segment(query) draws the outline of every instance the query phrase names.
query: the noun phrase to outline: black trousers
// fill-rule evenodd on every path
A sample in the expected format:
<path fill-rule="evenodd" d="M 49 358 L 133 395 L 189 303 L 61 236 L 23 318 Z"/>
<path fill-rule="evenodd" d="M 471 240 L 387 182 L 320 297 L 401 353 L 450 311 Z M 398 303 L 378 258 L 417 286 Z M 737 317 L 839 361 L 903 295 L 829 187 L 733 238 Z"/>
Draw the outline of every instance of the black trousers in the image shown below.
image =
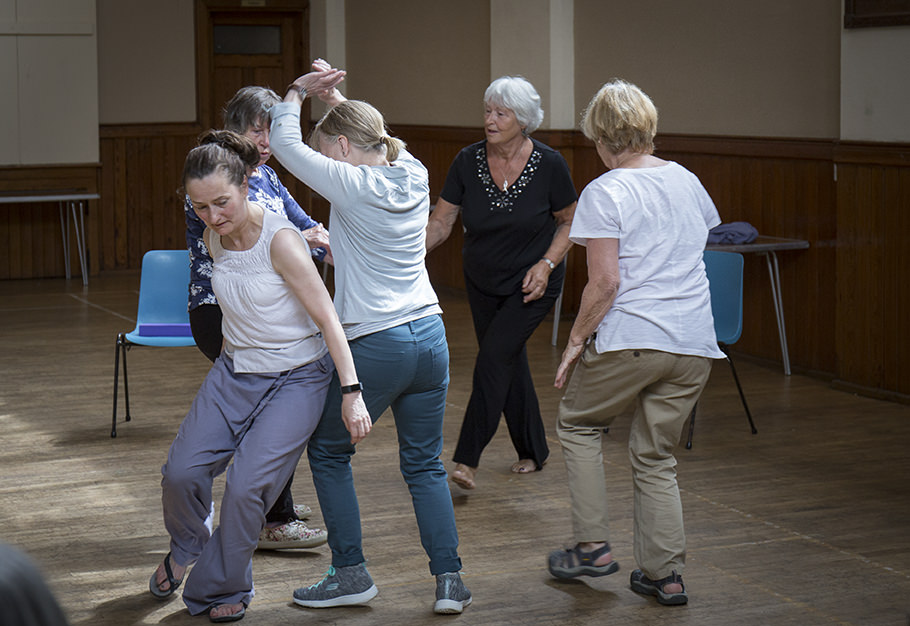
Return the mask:
<path fill-rule="evenodd" d="M 524 304 L 521 290 L 507 296 L 491 296 L 478 289 L 466 275 L 466 287 L 479 348 L 473 375 L 473 388 L 466 410 L 453 460 L 471 467 L 477 467 L 483 450 L 493 437 L 498 427 L 500 416 L 504 415 L 512 443 L 520 459 L 532 459 L 539 469 L 548 458 L 549 452 L 537 397 L 528 363 L 526 342 L 543 320 L 558 298 L 564 277 L 564 266 L 553 274 L 544 295 L 537 300 Z"/>
<path fill-rule="evenodd" d="M 199 350 L 213 363 L 221 353 L 223 341 L 222 329 L 222 314 L 219 304 L 203 304 L 189 311 L 189 315 L 192 334 Z M 293 480 L 293 474 L 273 506 L 266 515 L 266 522 L 282 524 L 298 519 L 294 509 L 294 503 L 290 488 Z"/>

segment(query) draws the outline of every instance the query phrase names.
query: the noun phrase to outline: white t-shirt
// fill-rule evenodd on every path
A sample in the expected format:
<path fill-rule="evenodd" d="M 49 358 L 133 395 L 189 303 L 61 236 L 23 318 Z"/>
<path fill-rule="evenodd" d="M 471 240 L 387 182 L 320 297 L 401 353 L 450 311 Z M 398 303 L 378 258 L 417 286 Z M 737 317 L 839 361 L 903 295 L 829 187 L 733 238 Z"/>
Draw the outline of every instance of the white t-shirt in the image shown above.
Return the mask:
<path fill-rule="evenodd" d="M 619 263 L 620 285 L 613 304 L 598 327 L 595 346 L 598 353 L 627 349 L 652 349 L 678 354 L 725 358 L 717 346 L 703 255 L 709 229 L 721 222 L 710 197 L 695 175 L 675 162 L 658 167 L 611 170 L 593 181 L 583 190 L 579 199 L 570 233 L 570 240 L 584 246 L 589 239 L 614 238 L 619 240 Z"/>

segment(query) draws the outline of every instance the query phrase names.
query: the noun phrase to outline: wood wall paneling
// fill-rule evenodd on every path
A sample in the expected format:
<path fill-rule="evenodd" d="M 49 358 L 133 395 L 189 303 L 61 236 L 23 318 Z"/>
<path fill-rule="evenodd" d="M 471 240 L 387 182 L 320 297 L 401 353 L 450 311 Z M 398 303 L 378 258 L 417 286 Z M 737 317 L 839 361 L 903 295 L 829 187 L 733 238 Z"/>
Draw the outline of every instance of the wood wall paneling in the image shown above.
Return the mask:
<path fill-rule="evenodd" d="M 153 249 L 176 249 L 185 247 L 185 222 L 179 189 L 185 156 L 195 143 L 201 128 L 195 124 L 154 124 L 150 125 L 114 125 L 101 127 L 101 151 L 103 162 L 101 177 L 102 199 L 101 213 L 105 217 L 99 227 L 99 262 L 101 270 L 138 269 L 144 252 Z"/>
<path fill-rule="evenodd" d="M 910 246 L 906 238 L 910 222 L 910 161 L 905 147 L 848 145 L 838 150 L 838 223 L 839 237 L 837 250 L 838 306 L 839 313 L 836 340 L 840 361 L 837 383 L 863 390 L 885 390 L 906 397 L 910 396 L 910 372 L 906 360 L 910 344 L 907 322 L 910 317 L 910 299 L 904 286 L 905 277 L 910 267 Z"/>
<path fill-rule="evenodd" d="M 58 202 L 42 203 L 0 204 L 0 245 L 4 248 L 0 255 L 0 279 L 15 279 L 65 276 L 65 270 L 59 209 Z M 17 166 L 0 168 L 0 192 L 27 195 L 31 192 L 49 193 L 55 190 L 94 193 L 98 191 L 99 166 L 94 164 L 83 165 Z M 85 213 L 85 231 L 91 247 L 90 231 L 97 219 L 98 202 L 87 202 Z M 73 227 L 71 222 L 70 233 L 70 263 L 73 276 L 79 276 L 81 271 Z M 89 255 L 90 267 L 95 260 Z"/>

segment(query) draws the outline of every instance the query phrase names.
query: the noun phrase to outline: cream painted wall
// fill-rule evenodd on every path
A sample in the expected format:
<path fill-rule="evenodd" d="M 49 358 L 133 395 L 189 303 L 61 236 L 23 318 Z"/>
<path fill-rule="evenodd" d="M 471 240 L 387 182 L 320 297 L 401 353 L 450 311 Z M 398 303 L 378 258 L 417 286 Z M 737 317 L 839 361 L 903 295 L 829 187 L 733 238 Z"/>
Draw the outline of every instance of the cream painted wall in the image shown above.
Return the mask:
<path fill-rule="evenodd" d="M 842 3 L 831 0 L 770 0 L 762 4 L 749 0 L 643 0 L 623 4 L 598 0 L 421 0 L 311 0 L 311 51 L 349 69 L 346 94 L 374 101 L 392 123 L 479 127 L 482 93 L 491 78 L 507 72 L 525 74 L 538 85 L 546 105 L 545 128 L 569 128 L 573 123 L 551 121 L 560 88 L 574 91 L 573 121 L 603 80 L 618 75 L 638 83 L 654 98 L 661 112 L 661 132 L 893 141 L 910 141 L 907 103 L 910 98 L 910 27 L 842 30 Z M 196 118 L 192 0 L 97 0 L 98 114 L 101 123 L 192 121 Z M 93 0 L 0 0 L 0 81 L 13 88 L 0 90 L 0 163 L 18 163 L 20 129 L 18 75 L 20 56 L 16 43 L 23 29 L 70 32 L 68 37 L 93 39 L 94 25 L 80 17 Z M 554 54 L 533 55 L 538 36 L 558 40 L 559 24 L 548 17 L 567 2 L 574 4 L 574 70 L 570 80 L 554 69 Z M 70 43 L 70 49 L 55 48 L 54 56 L 67 57 L 66 65 L 93 53 Z M 70 106 L 91 110 L 88 88 Z M 78 85 L 89 85 L 95 77 L 87 69 Z"/>
<path fill-rule="evenodd" d="M 750 0 L 641 0 L 621 4 L 599 0 L 575 0 L 576 100 L 581 110 L 604 81 L 617 75 L 637 84 L 653 98 L 661 115 L 660 132 L 676 133 L 815 138 L 836 138 L 839 132 L 841 3 L 830 0 L 769 0 L 761 3 Z"/>
<path fill-rule="evenodd" d="M 880 28 L 845 29 L 842 36 L 841 57 L 842 65 L 841 118 L 840 137 L 845 140 L 897 142 L 910 142 L 910 43 L 910 26 Z"/>
<path fill-rule="evenodd" d="M 541 129 L 570 129 L 574 127 L 576 115 L 574 96 L 574 0 L 491 0 L 491 40 L 490 79 L 506 75 L 522 75 L 534 85 L 541 97 L 544 114 Z"/>
<path fill-rule="evenodd" d="M 0 83 L 9 87 L 0 90 L 0 164 L 18 164 L 20 159 L 19 154 L 19 112 L 18 67 L 17 38 L 9 36 L 0 35 Z"/>
<path fill-rule="evenodd" d="M 490 5 L 488 0 L 452 0 L 428 2 L 424 0 L 393 0 L 382 2 L 371 0 L 346 0 L 347 96 L 368 100 L 380 109 L 390 123 L 465 126 L 479 127 L 482 122 L 482 95 L 490 80 Z"/>
<path fill-rule="evenodd" d="M 309 13 L 310 31 L 309 51 L 312 57 L 327 59 L 335 66 L 341 68 L 347 68 L 345 21 L 345 0 L 311 0 Z M 327 108 L 319 99 L 313 99 L 310 103 L 310 114 L 312 119 L 316 120 L 322 117 Z M 342 93 L 347 93 L 347 83 L 342 83 L 339 88 Z"/>
<path fill-rule="evenodd" d="M 0 79 L 3 85 L 0 107 L 0 165 L 69 164 L 98 162 L 97 48 L 94 0 L 0 0 Z"/>
<path fill-rule="evenodd" d="M 42 37 L 19 37 L 20 149 L 20 163 L 25 164 L 60 164 L 91 163 L 99 161 L 96 40 L 94 36 L 40 36 Z"/>
<path fill-rule="evenodd" d="M 193 1 L 187 0 L 97 0 L 99 116 L 101 124 L 173 122 L 191 122 L 196 120 L 194 26 Z"/>
<path fill-rule="evenodd" d="M 487 82 L 504 75 L 521 75 L 532 83 L 538 91 L 544 103 L 548 102 L 550 75 L 550 0 L 490 0 L 490 17 L 490 69 Z"/>

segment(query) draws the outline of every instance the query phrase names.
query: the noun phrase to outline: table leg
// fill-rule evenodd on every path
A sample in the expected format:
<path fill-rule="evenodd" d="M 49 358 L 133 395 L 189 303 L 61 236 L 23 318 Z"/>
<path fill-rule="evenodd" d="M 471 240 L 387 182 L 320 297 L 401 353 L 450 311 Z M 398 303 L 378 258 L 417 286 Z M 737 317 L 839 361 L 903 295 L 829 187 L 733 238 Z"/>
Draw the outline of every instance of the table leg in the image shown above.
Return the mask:
<path fill-rule="evenodd" d="M 73 219 L 78 254 L 82 273 L 82 281 L 84 285 L 88 285 L 88 273 L 84 227 L 84 201 L 61 201 L 58 203 L 60 216 L 65 270 L 66 279 L 71 279 L 70 247 L 69 242 L 70 220 Z"/>
<path fill-rule="evenodd" d="M 77 247 L 82 275 L 82 280 L 84 285 L 88 285 L 88 272 L 86 252 L 86 245 L 84 229 L 84 201 L 74 201 L 70 203 L 70 207 L 75 225 L 75 232 Z"/>
<path fill-rule="evenodd" d="M 790 376 L 791 372 L 787 342 L 782 297 L 780 284 L 778 260 L 774 251 L 770 251 L 760 253 L 765 257 L 768 269 L 771 286 L 773 304 L 775 312 L 781 349 L 784 372 L 786 376 Z"/>
<path fill-rule="evenodd" d="M 58 205 L 61 223 L 64 262 L 65 266 L 65 275 L 67 279 L 71 278 L 71 272 L 69 252 L 69 215 L 68 208 L 65 201 L 60 201 Z"/>

